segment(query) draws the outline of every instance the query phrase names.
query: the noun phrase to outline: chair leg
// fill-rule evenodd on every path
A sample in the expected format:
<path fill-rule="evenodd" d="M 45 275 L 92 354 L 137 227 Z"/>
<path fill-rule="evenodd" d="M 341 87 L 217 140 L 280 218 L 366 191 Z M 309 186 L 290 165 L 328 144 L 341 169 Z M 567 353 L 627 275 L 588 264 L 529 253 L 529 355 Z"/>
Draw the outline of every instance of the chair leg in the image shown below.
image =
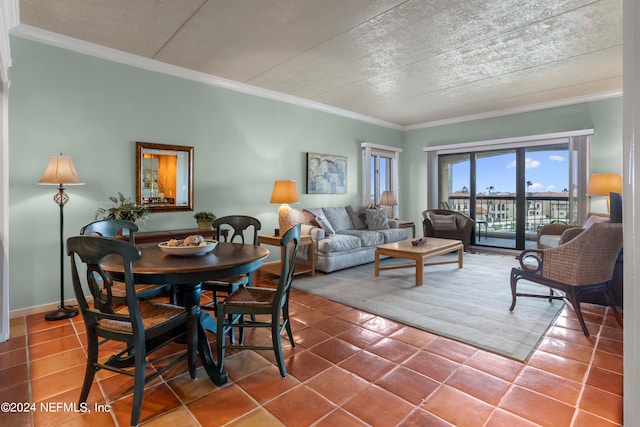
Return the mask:
<path fill-rule="evenodd" d="M 516 304 L 517 284 L 518 278 L 516 277 L 517 273 L 516 273 L 513 268 L 511 272 L 510 282 L 512 297 L 512 302 L 509 310 L 512 311 L 514 310 Z"/>
<path fill-rule="evenodd" d="M 144 342 L 140 343 L 134 344 L 135 351 L 134 374 L 134 386 L 132 407 L 131 424 L 133 426 L 138 425 L 140 416 L 146 373 L 145 367 L 146 365 L 146 350 Z"/>
<path fill-rule="evenodd" d="M 197 359 L 197 355 L 198 329 L 197 331 L 198 323 L 198 318 L 196 312 L 196 306 L 191 308 L 190 316 L 188 322 L 187 338 L 188 364 L 189 371 L 191 379 L 197 379 L 197 373 L 196 369 Z"/>
<path fill-rule="evenodd" d="M 288 306 L 288 299 L 283 308 L 283 317 L 284 325 L 286 329 L 292 348 L 295 348 L 295 344 L 292 333 L 291 326 L 289 319 Z"/>
<path fill-rule="evenodd" d="M 216 309 L 217 315 L 216 347 L 218 363 L 218 370 L 221 372 L 223 368 L 224 358 L 225 330 L 224 332 L 225 325 L 224 304 L 219 302 Z"/>
<path fill-rule="evenodd" d="M 615 304 L 613 296 L 609 287 L 607 286 L 603 291 L 605 295 L 606 300 L 608 304 L 611 308 L 613 312 L 617 322 L 621 327 L 623 326 L 623 322 L 619 312 Z"/>
<path fill-rule="evenodd" d="M 98 337 L 94 334 L 88 332 L 87 335 L 88 348 L 87 363 L 85 372 L 85 376 L 80 396 L 79 403 L 84 403 L 87 399 L 97 370 L 95 364 L 98 360 Z"/>
<path fill-rule="evenodd" d="M 274 319 L 272 322 L 271 332 L 272 334 L 272 343 L 277 363 L 282 377 L 286 377 L 286 369 L 284 365 L 284 357 L 283 357 L 281 341 L 279 319 Z"/>
<path fill-rule="evenodd" d="M 586 337 L 589 337 L 589 331 L 584 320 L 583 315 L 581 309 L 580 302 L 575 289 L 572 289 L 566 292 L 568 298 L 571 303 L 581 325 L 583 332 Z"/>

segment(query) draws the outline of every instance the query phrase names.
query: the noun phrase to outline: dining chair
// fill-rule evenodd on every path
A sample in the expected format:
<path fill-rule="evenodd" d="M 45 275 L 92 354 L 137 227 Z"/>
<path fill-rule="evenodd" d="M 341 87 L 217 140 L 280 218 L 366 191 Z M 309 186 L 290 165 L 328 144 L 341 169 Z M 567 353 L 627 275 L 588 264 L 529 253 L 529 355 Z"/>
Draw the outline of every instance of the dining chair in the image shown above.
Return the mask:
<path fill-rule="evenodd" d="M 297 252 L 300 240 L 301 225 L 297 224 L 285 233 L 279 244 L 284 248 L 280 280 L 276 289 L 253 287 L 240 287 L 225 299 L 217 304 L 217 331 L 225 331 L 229 328 L 238 328 L 240 337 L 238 344 L 234 344 L 233 340 L 226 341 L 224 333 L 217 333 L 216 338 L 217 355 L 220 370 L 222 370 L 224 359 L 225 349 L 274 350 L 277 363 L 282 377 L 286 376 L 281 340 L 281 333 L 286 330 L 291 346 L 295 347 L 289 319 L 289 294 L 295 268 Z M 244 344 L 244 328 L 271 328 L 272 346 Z M 270 321 L 246 320 L 246 315 L 270 315 Z"/>
<path fill-rule="evenodd" d="M 197 306 L 190 309 L 170 304 L 137 299 L 132 268 L 132 263 L 141 257 L 141 251 L 131 243 L 110 238 L 95 236 L 76 236 L 67 239 L 67 251 L 70 258 L 73 288 L 85 324 L 87 347 L 87 360 L 84 380 L 79 400 L 80 404 L 85 404 L 97 371 L 103 369 L 134 377 L 131 425 L 137 425 L 139 421 L 144 385 L 184 359 L 188 358 L 188 367 L 191 378 L 196 379 L 197 333 Z M 111 290 L 111 282 L 99 264 L 111 254 L 120 256 L 123 264 L 126 305 L 116 305 Z M 156 365 L 153 373 L 146 377 L 146 361 L 147 355 L 179 339 L 187 344 L 187 351 L 181 353 L 160 369 Z M 100 338 L 126 343 L 126 348 L 108 357 L 99 354 Z M 93 297 L 91 305 L 86 295 Z M 80 275 L 78 267 L 83 267 Z"/>
<path fill-rule="evenodd" d="M 138 226 L 133 222 L 124 220 L 112 219 L 108 220 L 99 220 L 88 224 L 81 228 L 80 234 L 114 238 L 119 234 L 124 237 L 128 236 L 129 242 L 135 245 L 135 234 L 138 230 Z M 137 297 L 140 298 L 147 298 L 155 296 L 166 290 L 168 285 L 144 284 L 137 284 L 135 288 Z M 126 295 L 124 283 L 115 282 L 111 284 L 111 290 L 114 300 L 119 303 L 124 304 Z"/>
<path fill-rule="evenodd" d="M 556 247 L 543 249 L 528 249 L 522 252 L 519 258 L 520 267 L 512 267 L 510 279 L 512 297 L 511 312 L 515 307 L 517 297 L 530 297 L 548 299 L 550 303 L 554 299 L 563 300 L 573 307 L 585 336 L 589 337 L 589 332 L 583 317 L 580 304 L 581 295 L 598 291 L 604 293 L 606 304 L 611 307 L 618 323 L 622 326 L 622 319 L 613 301 L 610 286 L 616 261 L 623 245 L 623 226 L 619 223 L 595 223 L 572 239 Z M 533 282 L 550 288 L 548 295 L 517 292 L 517 285 L 520 280 Z"/>
<path fill-rule="evenodd" d="M 242 215 L 231 215 L 214 219 L 213 226 L 217 231 L 217 240 L 221 241 L 222 234 L 225 230 L 232 231 L 232 235 L 228 238 L 227 242 L 245 243 L 245 233 L 252 239 L 247 239 L 254 245 L 258 245 L 258 232 L 261 228 L 261 224 L 259 220 L 253 217 Z M 221 293 L 227 296 L 242 286 L 252 286 L 253 273 L 210 281 L 206 281 L 202 283 L 202 291 L 212 291 L 212 301 L 202 306 L 203 310 L 217 311 L 217 305 L 221 298 Z M 233 329 L 229 330 L 231 339 L 234 339 Z"/>

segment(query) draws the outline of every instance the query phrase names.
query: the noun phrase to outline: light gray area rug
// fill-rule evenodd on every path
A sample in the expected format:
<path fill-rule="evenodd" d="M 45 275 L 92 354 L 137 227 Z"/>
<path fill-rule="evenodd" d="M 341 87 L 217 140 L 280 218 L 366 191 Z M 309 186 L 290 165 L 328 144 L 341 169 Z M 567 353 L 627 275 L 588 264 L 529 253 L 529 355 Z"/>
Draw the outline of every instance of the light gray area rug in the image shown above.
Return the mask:
<path fill-rule="evenodd" d="M 317 273 L 315 277 L 307 276 L 295 276 L 292 287 L 304 291 L 443 336 L 522 361 L 528 358 L 564 306 L 564 302 L 520 297 L 513 312 L 509 311 L 511 300 L 510 281 L 510 270 L 519 263 L 511 256 L 476 254 L 464 253 L 464 268 L 458 269 L 457 264 L 424 267 L 424 286 L 415 287 L 415 268 L 381 271 L 379 277 L 375 277 L 373 263 L 327 274 Z M 518 291 L 548 293 L 548 288 L 521 280 L 518 286 Z M 406 264 L 406 260 L 388 258 L 381 261 L 381 265 Z M 456 258 L 453 253 L 427 261 L 438 261 Z"/>

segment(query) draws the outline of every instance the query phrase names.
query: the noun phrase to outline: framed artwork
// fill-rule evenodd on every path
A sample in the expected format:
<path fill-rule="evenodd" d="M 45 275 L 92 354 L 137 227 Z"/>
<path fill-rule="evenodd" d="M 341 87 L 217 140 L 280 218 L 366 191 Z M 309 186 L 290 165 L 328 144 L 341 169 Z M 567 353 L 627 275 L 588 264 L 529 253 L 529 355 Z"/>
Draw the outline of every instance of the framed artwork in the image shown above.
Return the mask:
<path fill-rule="evenodd" d="M 307 194 L 347 194 L 347 172 L 348 160 L 346 156 L 329 155 L 309 152 L 307 155 Z"/>

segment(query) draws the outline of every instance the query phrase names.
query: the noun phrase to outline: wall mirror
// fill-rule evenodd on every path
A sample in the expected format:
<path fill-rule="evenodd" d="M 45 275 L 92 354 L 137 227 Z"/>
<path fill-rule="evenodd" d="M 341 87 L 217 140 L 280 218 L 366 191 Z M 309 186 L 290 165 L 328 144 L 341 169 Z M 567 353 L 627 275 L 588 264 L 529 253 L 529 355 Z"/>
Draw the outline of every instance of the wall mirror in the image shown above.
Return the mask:
<path fill-rule="evenodd" d="M 193 210 L 193 147 L 142 142 L 136 142 L 136 201 L 154 211 L 172 211 Z"/>

